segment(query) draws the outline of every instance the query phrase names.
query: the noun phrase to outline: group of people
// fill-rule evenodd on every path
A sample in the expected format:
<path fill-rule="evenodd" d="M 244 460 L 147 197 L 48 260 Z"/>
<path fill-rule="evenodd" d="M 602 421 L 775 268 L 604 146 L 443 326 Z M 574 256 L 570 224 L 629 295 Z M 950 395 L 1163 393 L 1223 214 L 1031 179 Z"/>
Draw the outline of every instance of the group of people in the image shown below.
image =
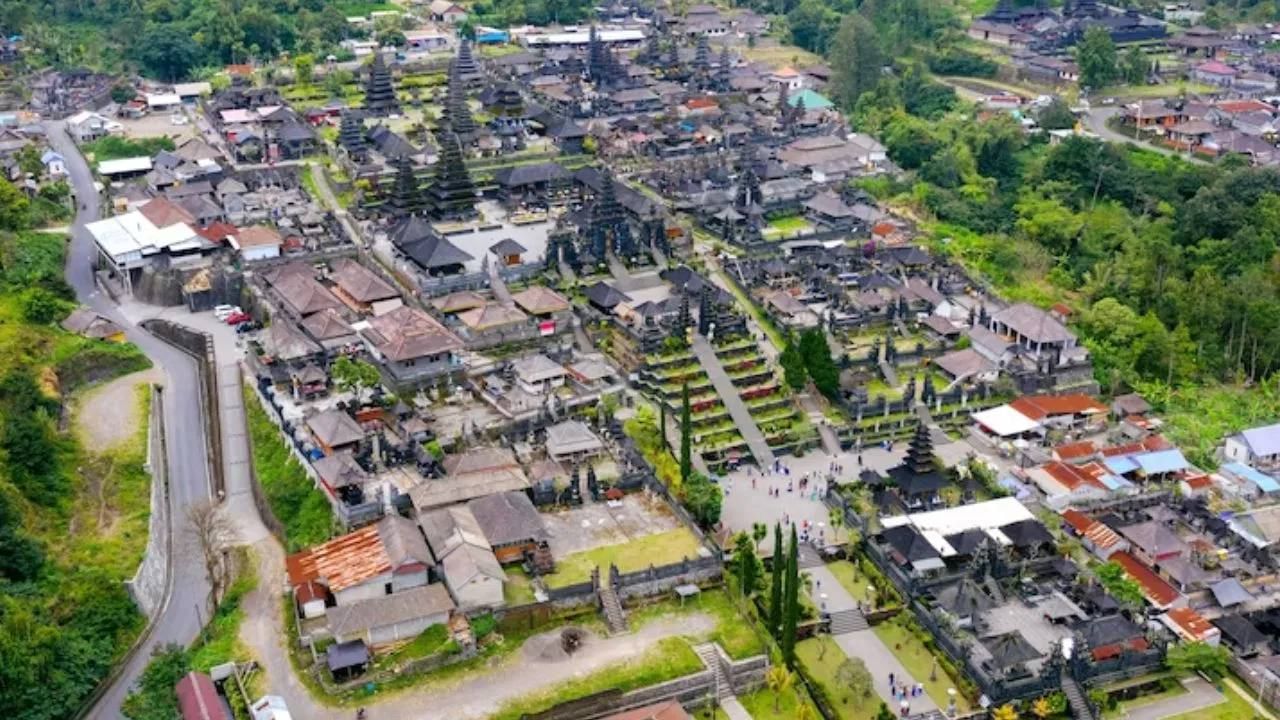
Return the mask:
<path fill-rule="evenodd" d="M 925 689 L 921 683 L 913 683 L 899 682 L 894 673 L 890 671 L 889 676 L 889 685 L 894 699 L 901 703 L 901 713 L 904 718 L 909 714 L 910 702 L 913 699 L 924 695 Z"/>

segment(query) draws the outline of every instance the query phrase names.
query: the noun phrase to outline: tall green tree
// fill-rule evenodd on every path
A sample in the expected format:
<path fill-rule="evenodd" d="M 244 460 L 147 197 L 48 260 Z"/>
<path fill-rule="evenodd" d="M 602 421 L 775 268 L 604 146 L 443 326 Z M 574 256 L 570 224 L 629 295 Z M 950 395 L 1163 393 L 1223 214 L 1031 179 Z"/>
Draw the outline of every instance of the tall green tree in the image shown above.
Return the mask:
<path fill-rule="evenodd" d="M 1101 27 L 1093 26 L 1086 30 L 1082 38 L 1076 47 L 1076 61 L 1080 69 L 1080 85 L 1095 91 L 1112 84 L 1120 77 L 1120 69 L 1116 47 L 1108 31 Z"/>
<path fill-rule="evenodd" d="M 859 97 L 871 90 L 879 83 L 885 63 L 885 57 L 880 45 L 876 29 L 868 19 L 861 14 L 853 13 L 845 16 L 841 21 L 839 28 L 831 42 L 828 57 L 833 73 L 830 89 L 839 105 L 847 109 L 853 108 Z"/>
<path fill-rule="evenodd" d="M 1144 53 L 1139 47 L 1134 46 L 1125 51 L 1121 71 L 1124 81 L 1129 84 L 1138 85 L 1145 83 L 1150 66 Z"/>
<path fill-rule="evenodd" d="M 762 572 L 762 564 L 756 552 L 755 542 L 751 534 L 745 533 L 740 533 L 735 537 L 734 548 L 734 565 L 739 578 L 741 591 L 745 596 L 750 596 L 759 588 Z"/>
<path fill-rule="evenodd" d="M 791 528 L 791 536 L 787 554 L 783 621 L 780 642 L 783 658 L 788 667 L 795 668 L 795 644 L 800 611 L 799 602 L 800 580 L 798 564 L 798 542 L 796 529 L 794 523 Z"/>
<path fill-rule="evenodd" d="M 786 558 L 781 523 L 775 524 L 773 551 L 771 559 L 771 575 L 769 617 L 769 631 L 772 635 L 777 636 L 782 625 L 783 617 L 783 598 Z"/>
<path fill-rule="evenodd" d="M 682 385 L 681 434 L 680 454 L 679 461 L 680 475 L 682 482 L 687 481 L 692 473 L 692 427 L 690 390 L 687 382 Z"/>
<path fill-rule="evenodd" d="M 840 398 L 840 372 L 833 359 L 824 330 L 820 327 L 807 329 L 801 334 L 799 351 L 802 357 L 807 374 L 812 378 L 816 387 L 823 395 L 831 399 Z"/>
<path fill-rule="evenodd" d="M 799 345 L 794 339 L 789 338 L 779 358 L 779 362 L 784 372 L 784 380 L 791 389 L 798 392 L 804 389 L 808 379 L 804 358 L 800 350 Z"/>

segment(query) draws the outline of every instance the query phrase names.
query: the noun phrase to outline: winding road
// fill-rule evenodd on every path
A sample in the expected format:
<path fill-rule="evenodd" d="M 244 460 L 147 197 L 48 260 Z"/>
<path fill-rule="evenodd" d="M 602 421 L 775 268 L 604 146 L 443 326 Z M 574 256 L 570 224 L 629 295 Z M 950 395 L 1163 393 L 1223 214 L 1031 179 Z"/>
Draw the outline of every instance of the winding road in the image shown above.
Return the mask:
<path fill-rule="evenodd" d="M 194 359 L 132 324 L 119 311 L 112 299 L 95 286 L 92 266 L 97 253 L 85 224 L 99 219 L 99 200 L 91 170 L 60 122 L 45 123 L 49 144 L 63 156 L 71 184 L 81 205 L 71 229 L 65 276 L 80 302 L 124 328 L 128 339 L 142 350 L 165 375 L 164 423 L 167 437 L 170 516 L 172 520 L 172 552 L 166 598 L 141 645 L 85 717 L 93 719 L 114 720 L 122 717 L 121 704 L 150 659 L 153 649 L 174 643 L 187 645 L 197 636 L 206 612 L 209 589 L 199 552 L 185 509 L 211 497 L 206 460 L 205 429 L 200 409 L 197 368 Z"/>

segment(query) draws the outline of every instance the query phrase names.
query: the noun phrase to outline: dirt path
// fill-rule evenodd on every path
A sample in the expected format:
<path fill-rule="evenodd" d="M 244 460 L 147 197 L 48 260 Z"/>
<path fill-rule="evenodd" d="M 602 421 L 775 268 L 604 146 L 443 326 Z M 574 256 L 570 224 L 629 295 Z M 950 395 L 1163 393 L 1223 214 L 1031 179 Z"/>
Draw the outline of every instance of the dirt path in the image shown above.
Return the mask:
<path fill-rule="evenodd" d="M 136 389 L 139 385 L 163 381 L 163 372 L 155 367 L 123 376 L 90 390 L 79 399 L 75 414 L 76 431 L 84 441 L 86 449 L 98 453 L 111 449 L 135 437 L 139 426 L 143 419 L 139 415 L 140 408 Z"/>
<path fill-rule="evenodd" d="M 505 704 L 643 654 L 667 636 L 704 634 L 715 628 L 715 619 L 700 613 L 650 622 L 631 634 L 610 638 L 593 638 L 568 661 L 534 660 L 519 650 L 485 670 L 477 670 L 453 686 L 412 689 L 370 702 L 367 707 L 370 720 L 478 720 L 492 716 Z M 354 709 L 325 707 L 314 701 L 292 670 L 285 645 L 283 612 L 277 600 L 279 584 L 270 579 L 283 577 L 283 553 L 273 538 L 255 544 L 261 581 L 257 589 L 245 599 L 246 616 L 239 637 L 250 648 L 265 671 L 268 692 L 284 697 L 294 717 L 322 720 L 349 720 L 354 714 Z"/>

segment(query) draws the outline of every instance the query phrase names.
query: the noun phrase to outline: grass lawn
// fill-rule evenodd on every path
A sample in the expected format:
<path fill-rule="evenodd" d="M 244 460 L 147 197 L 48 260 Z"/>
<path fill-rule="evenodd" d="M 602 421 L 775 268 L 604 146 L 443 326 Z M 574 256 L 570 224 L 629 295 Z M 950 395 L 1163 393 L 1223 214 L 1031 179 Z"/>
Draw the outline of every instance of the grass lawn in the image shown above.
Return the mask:
<path fill-rule="evenodd" d="M 843 588 L 847 591 L 857 600 L 864 602 L 870 602 L 868 588 L 871 580 L 859 572 L 858 567 L 845 559 L 827 564 L 827 567 L 837 579 Z"/>
<path fill-rule="evenodd" d="M 706 635 L 690 636 L 691 640 L 719 643 L 731 658 L 739 660 L 763 653 L 765 649 L 760 637 L 753 631 L 753 621 L 743 616 L 725 588 L 703 591 L 696 597 L 682 602 L 671 599 L 638 608 L 630 612 L 629 617 L 632 627 L 638 627 L 654 620 L 701 612 L 713 616 L 717 622 L 717 628 Z"/>
<path fill-rule="evenodd" d="M 778 234 L 791 235 L 803 231 L 811 229 L 812 225 L 801 216 L 790 216 L 779 218 L 769 221 L 768 229 L 773 231 Z"/>
<path fill-rule="evenodd" d="M 191 668 L 207 673 L 214 666 L 230 661 L 244 662 L 250 659 L 250 655 L 239 639 L 240 625 L 244 618 L 244 612 L 240 605 L 243 598 L 257 586 L 256 560 L 250 551 L 241 547 L 235 551 L 237 575 L 227 592 L 222 603 L 201 636 L 192 647 Z"/>
<path fill-rule="evenodd" d="M 809 705 L 813 711 L 812 717 L 820 717 L 816 709 L 805 695 L 804 691 L 793 686 L 790 690 L 784 691 L 777 699 L 778 712 L 775 713 L 775 693 L 765 688 L 756 691 L 748 695 L 740 696 L 739 699 L 744 708 L 754 720 L 789 720 L 797 716 L 797 711 L 800 705 Z"/>
<path fill-rule="evenodd" d="M 821 686 L 837 712 L 846 720 L 864 720 L 874 716 L 879 706 L 880 698 L 873 690 L 869 697 L 857 697 L 836 680 L 836 670 L 848 657 L 830 636 L 823 635 L 801 641 L 796 647 L 797 657 L 814 680 Z M 874 679 L 877 675 L 876 668 L 868 668 Z"/>
<path fill-rule="evenodd" d="M 934 657 L 924 646 L 918 638 L 896 621 L 890 621 L 874 626 L 874 632 L 896 656 L 907 671 L 918 682 L 923 683 L 928 694 L 939 707 L 947 708 L 948 700 L 947 689 L 958 686 L 939 667 L 936 674 L 938 679 L 933 681 L 929 679 L 934 662 Z M 962 696 L 957 696 L 957 703 L 960 710 L 965 711 L 969 709 L 968 701 Z"/>
<path fill-rule="evenodd" d="M 592 568 L 600 567 L 602 581 L 607 581 L 609 565 L 614 563 L 622 573 L 632 572 L 654 566 L 663 565 L 686 558 L 695 559 L 701 546 L 696 537 L 688 530 L 682 527 L 664 532 L 643 536 L 622 544 L 604 546 L 569 555 L 556 561 L 557 571 L 544 579 L 548 587 L 561 587 L 590 580 Z"/>
<path fill-rule="evenodd" d="M 1185 82 L 1181 83 L 1170 83 L 1154 85 L 1127 85 L 1108 87 L 1099 92 L 1091 93 L 1091 97 L 1156 98 L 1177 96 L 1184 92 L 1192 94 L 1204 94 L 1218 91 L 1218 88 L 1202 83 Z"/>
<path fill-rule="evenodd" d="M 514 720 L 549 709 L 554 706 L 606 690 L 628 691 L 681 677 L 700 671 L 704 666 L 685 639 L 677 638 L 665 638 L 643 655 L 627 662 L 611 666 L 591 674 L 562 684 L 552 690 L 508 704 L 494 716 L 494 720 Z"/>
<path fill-rule="evenodd" d="M 112 578 L 125 579 L 132 576 L 142 559 L 148 539 L 150 514 L 150 476 L 143 467 L 147 461 L 148 428 L 150 417 L 150 387 L 144 383 L 137 388 L 139 428 L 130 439 L 99 454 L 82 448 L 75 480 L 76 501 L 70 506 L 73 514 L 70 524 L 49 527 L 50 539 L 62 560 L 78 566 L 93 566 L 107 571 Z"/>
<path fill-rule="evenodd" d="M 511 566 L 506 569 L 507 580 L 504 586 L 504 599 L 507 605 L 511 606 L 534 602 L 535 598 L 534 591 L 529 577 L 519 566 Z"/>
<path fill-rule="evenodd" d="M 1135 698 L 1135 699 L 1118 703 L 1115 709 L 1103 713 L 1105 718 L 1121 718 L 1126 716 L 1129 711 L 1166 699 L 1186 694 L 1186 688 L 1179 684 L 1168 689 Z"/>
<path fill-rule="evenodd" d="M 809 65 L 817 64 L 822 61 L 821 57 L 798 47 L 787 45 L 779 45 L 772 47 L 741 48 L 741 52 L 747 60 L 766 64 L 778 69 L 789 65 L 797 69 Z"/>

